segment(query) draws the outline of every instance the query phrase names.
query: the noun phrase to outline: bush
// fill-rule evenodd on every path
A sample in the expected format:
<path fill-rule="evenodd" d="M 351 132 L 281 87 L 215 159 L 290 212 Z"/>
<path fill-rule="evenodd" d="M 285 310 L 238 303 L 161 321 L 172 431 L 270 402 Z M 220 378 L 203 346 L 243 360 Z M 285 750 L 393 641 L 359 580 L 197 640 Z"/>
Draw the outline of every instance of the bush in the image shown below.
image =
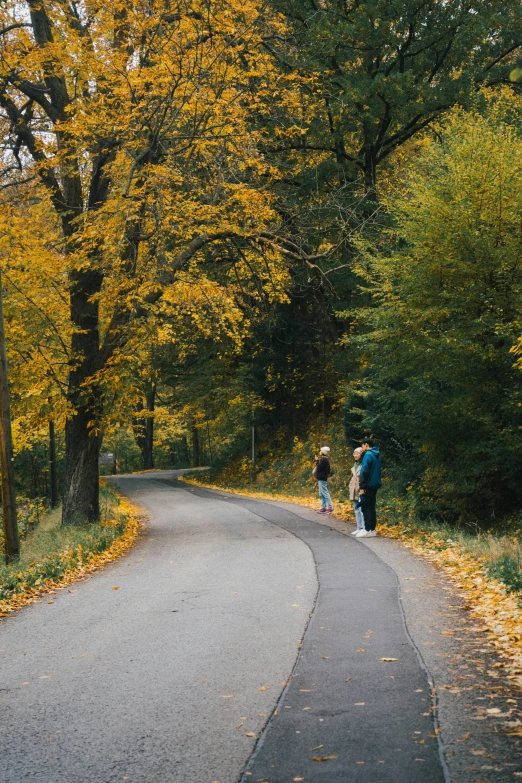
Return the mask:
<path fill-rule="evenodd" d="M 491 563 L 488 567 L 488 574 L 492 577 L 500 581 L 505 585 L 509 592 L 515 592 L 522 591 L 522 564 L 519 559 L 511 556 L 505 556 L 500 559 Z"/>

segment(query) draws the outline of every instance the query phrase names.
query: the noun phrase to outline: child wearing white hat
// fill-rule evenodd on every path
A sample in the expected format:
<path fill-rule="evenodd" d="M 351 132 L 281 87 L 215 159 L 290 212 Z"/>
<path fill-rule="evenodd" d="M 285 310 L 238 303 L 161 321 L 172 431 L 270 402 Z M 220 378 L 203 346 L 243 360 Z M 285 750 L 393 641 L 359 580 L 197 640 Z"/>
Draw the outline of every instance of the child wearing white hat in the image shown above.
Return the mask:
<path fill-rule="evenodd" d="M 332 502 L 327 485 L 328 478 L 331 473 L 330 458 L 329 460 L 330 448 L 324 445 L 320 450 L 320 454 L 315 456 L 316 464 L 314 475 L 318 482 L 319 496 L 321 503 L 321 507 L 317 513 L 332 513 L 333 509 Z"/>

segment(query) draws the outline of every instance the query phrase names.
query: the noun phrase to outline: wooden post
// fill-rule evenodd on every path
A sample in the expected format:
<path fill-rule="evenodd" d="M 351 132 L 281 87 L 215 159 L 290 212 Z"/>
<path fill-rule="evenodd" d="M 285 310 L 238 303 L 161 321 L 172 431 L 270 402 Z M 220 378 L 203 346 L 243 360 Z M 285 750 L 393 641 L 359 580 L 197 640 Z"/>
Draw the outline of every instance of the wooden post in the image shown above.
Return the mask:
<path fill-rule="evenodd" d="M 19 535 L 17 521 L 14 470 L 14 461 L 12 441 L 7 363 L 3 306 L 2 278 L 0 273 L 0 458 L 2 510 L 4 533 L 5 557 L 6 565 L 19 560 L 20 552 Z"/>
<path fill-rule="evenodd" d="M 56 469 L 56 446 L 54 421 L 50 418 L 49 423 L 49 460 L 50 482 L 50 502 L 51 508 L 56 508 L 58 504 L 57 474 Z"/>

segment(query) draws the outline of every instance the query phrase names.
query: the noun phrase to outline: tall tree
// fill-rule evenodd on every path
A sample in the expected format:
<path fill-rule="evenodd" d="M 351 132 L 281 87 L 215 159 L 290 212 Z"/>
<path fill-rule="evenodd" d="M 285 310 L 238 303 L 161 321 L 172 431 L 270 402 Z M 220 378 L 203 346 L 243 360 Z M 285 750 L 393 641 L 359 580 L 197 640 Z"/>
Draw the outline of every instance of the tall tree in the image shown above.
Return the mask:
<path fill-rule="evenodd" d="M 520 376 L 511 351 L 522 329 L 522 269 L 520 256 L 522 197 L 522 136 L 518 105 L 500 102 L 491 106 L 487 117 L 458 110 L 409 168 L 405 187 L 386 202 L 397 224 L 376 249 L 361 258 L 361 274 L 367 278 L 375 305 L 360 313 L 364 327 L 361 358 L 362 400 L 352 400 L 352 414 L 362 415 L 365 428 L 377 435 L 396 458 L 395 471 L 405 485 L 416 483 L 425 508 L 450 520 L 457 517 L 488 525 L 520 507 L 522 496 L 519 467 L 522 457 L 522 426 Z"/>
<path fill-rule="evenodd" d="M 268 95 L 268 79 L 273 67 L 261 47 L 267 21 L 254 2 L 175 3 L 166 10 L 163 0 L 93 6 L 90 1 L 64 3 L 57 0 L 8 0 L 1 8 L 0 105 L 8 132 L 4 149 L 9 162 L 8 171 L 20 169 L 22 182 L 37 176 L 59 221 L 68 280 L 63 285 L 69 300 L 71 327 L 66 388 L 66 469 L 63 499 L 63 522 L 70 523 L 99 518 L 98 461 L 105 401 L 104 377 L 108 371 L 115 383 L 116 367 L 135 325 L 151 314 L 166 289 L 176 285 L 178 272 L 189 264 L 195 277 L 197 262 L 236 258 L 243 278 L 252 266 L 269 267 L 272 281 L 286 272 L 276 264 L 280 247 L 269 229 L 274 216 L 266 192 L 266 177 L 271 172 L 257 153 L 248 117 Z M 259 255 L 261 236 L 268 253 Z"/>
<path fill-rule="evenodd" d="M 266 43 L 283 68 L 301 83 L 303 98 L 287 116 L 287 128 L 293 127 L 293 139 L 285 139 L 278 145 L 266 145 L 279 153 L 293 151 L 298 159 L 309 158 L 313 167 L 320 166 L 315 179 L 337 180 L 339 186 L 362 178 L 367 191 L 374 192 L 379 167 L 393 152 L 455 104 L 467 104 L 477 87 L 507 83 L 513 64 L 518 61 L 522 44 L 522 9 L 519 3 L 507 3 L 503 0 L 366 0 L 350 2 L 343 0 L 275 0 L 275 5 L 285 16 L 293 33 L 285 45 L 276 41 Z"/>

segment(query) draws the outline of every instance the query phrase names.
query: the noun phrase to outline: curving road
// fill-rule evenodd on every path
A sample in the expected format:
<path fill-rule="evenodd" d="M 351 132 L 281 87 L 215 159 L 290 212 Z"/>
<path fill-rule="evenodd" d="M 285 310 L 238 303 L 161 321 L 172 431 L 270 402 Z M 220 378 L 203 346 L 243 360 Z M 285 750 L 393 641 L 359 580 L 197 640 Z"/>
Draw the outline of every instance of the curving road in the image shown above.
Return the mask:
<path fill-rule="evenodd" d="M 147 531 L 131 553 L 103 570 L 19 612 L 0 626 L 1 682 L 0 778 L 7 783 L 157 783 L 287 783 L 442 783 L 450 780 L 437 725 L 429 680 L 417 647 L 430 633 L 421 623 L 427 607 L 426 595 L 399 595 L 397 575 L 402 566 L 388 542 L 373 538 L 369 547 L 338 530 L 334 521 L 319 526 L 310 512 L 288 504 L 266 503 L 179 485 L 176 471 L 118 477 L 120 489 L 142 505 L 150 515 Z M 510 780 L 518 764 L 509 760 L 496 777 L 471 774 L 467 759 L 453 781 Z M 406 626 L 401 605 L 403 597 L 417 619 L 413 641 Z M 408 558 L 408 579 L 419 578 L 424 567 Z M 454 717 L 456 741 L 468 716 Z"/>

